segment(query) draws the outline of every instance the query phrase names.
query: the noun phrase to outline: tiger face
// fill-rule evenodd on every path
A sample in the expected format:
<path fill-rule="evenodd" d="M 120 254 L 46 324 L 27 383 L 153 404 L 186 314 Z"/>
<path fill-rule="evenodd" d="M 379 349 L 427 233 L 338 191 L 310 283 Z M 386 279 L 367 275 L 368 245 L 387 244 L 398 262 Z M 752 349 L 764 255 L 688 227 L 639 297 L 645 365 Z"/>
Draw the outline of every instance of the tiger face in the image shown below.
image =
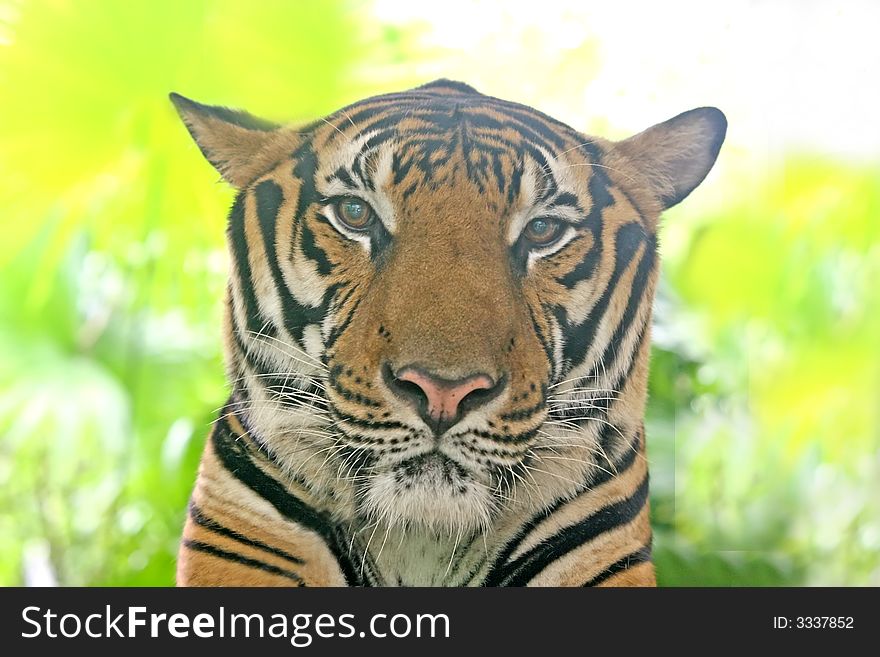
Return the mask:
<path fill-rule="evenodd" d="M 641 425 L 644 410 L 652 299 L 657 274 L 656 231 L 659 212 L 683 199 L 703 180 L 718 153 L 726 126 L 722 113 L 709 107 L 690 111 L 620 143 L 588 137 L 533 109 L 480 94 L 466 85 L 441 80 L 410 91 L 366 99 L 298 130 L 274 126 L 240 112 L 203 106 L 177 96 L 172 97 L 203 153 L 239 191 L 227 226 L 231 261 L 225 350 L 234 409 L 291 480 L 308 490 L 312 503 L 340 519 L 463 536 L 491 527 L 508 516 L 540 510 L 613 470 Z"/>

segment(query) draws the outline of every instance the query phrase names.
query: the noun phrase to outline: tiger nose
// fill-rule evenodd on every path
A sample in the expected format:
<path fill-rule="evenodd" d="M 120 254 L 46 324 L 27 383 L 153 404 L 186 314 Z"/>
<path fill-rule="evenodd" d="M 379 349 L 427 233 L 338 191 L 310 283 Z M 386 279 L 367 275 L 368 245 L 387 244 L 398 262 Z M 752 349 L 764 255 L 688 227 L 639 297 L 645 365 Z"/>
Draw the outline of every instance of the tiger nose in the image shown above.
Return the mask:
<path fill-rule="evenodd" d="M 439 435 L 462 419 L 465 413 L 484 405 L 494 398 L 503 386 L 486 373 L 480 373 L 456 380 L 446 379 L 418 367 L 408 366 L 398 370 L 385 380 L 394 392 L 414 406 L 424 420 Z"/>

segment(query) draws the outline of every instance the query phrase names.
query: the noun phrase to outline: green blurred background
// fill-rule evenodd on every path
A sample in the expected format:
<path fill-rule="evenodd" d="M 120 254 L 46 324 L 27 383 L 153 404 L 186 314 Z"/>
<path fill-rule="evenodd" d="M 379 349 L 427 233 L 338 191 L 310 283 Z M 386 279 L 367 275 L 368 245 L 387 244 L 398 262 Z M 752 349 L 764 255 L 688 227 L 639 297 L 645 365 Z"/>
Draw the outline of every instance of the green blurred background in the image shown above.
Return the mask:
<path fill-rule="evenodd" d="M 367 95 L 413 86 L 439 76 L 463 79 L 485 92 L 531 104 L 587 132 L 621 138 L 693 106 L 715 104 L 727 112 L 731 131 L 716 168 L 687 202 L 667 213 L 661 234 L 664 274 L 658 298 L 648 420 L 656 560 L 662 585 L 880 585 L 880 209 L 880 134 L 876 119 L 880 54 L 870 27 L 880 23 L 876 2 L 700 4 L 696 2 L 632 3 L 599 8 L 579 2 L 444 2 L 442 12 L 399 0 L 297 2 L 0 0 L 0 199 L 4 243 L 0 260 L 0 584 L 171 585 L 176 547 L 204 436 L 226 393 L 220 350 L 220 317 L 226 262 L 222 231 L 231 194 L 197 152 L 166 99 L 172 90 L 205 102 L 240 106 L 274 120 L 305 121 Z"/>

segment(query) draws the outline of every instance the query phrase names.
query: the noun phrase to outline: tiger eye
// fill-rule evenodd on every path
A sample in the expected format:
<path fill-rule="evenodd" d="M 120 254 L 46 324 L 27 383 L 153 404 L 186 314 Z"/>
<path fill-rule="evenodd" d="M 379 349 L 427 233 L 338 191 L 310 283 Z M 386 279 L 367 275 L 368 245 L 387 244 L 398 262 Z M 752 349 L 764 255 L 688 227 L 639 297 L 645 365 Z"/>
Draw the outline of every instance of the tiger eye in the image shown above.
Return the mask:
<path fill-rule="evenodd" d="M 523 236 L 529 241 L 536 245 L 543 246 L 549 244 L 559 237 L 562 231 L 563 226 L 561 221 L 551 218 L 537 218 L 530 221 L 526 226 L 523 232 Z"/>
<path fill-rule="evenodd" d="M 346 226 L 355 230 L 363 230 L 368 226 L 374 216 L 371 207 L 365 202 L 357 198 L 349 197 L 338 201 L 335 205 L 336 214 L 339 220 Z"/>

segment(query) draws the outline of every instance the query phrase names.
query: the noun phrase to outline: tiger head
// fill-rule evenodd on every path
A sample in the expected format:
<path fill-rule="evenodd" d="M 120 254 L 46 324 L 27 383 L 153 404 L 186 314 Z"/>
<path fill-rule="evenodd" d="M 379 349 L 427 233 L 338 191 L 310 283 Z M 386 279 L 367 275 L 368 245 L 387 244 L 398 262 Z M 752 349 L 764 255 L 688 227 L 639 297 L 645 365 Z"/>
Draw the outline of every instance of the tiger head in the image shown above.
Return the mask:
<path fill-rule="evenodd" d="M 463 534 L 487 527 L 509 513 L 535 512 L 609 474 L 626 452 L 641 449 L 652 299 L 657 274 L 656 233 L 659 212 L 681 201 L 704 179 L 718 154 L 727 125 L 717 108 L 693 109 L 619 143 L 587 136 L 529 107 L 486 96 L 461 83 L 440 80 L 409 91 L 369 98 L 304 127 L 278 127 L 243 112 L 202 105 L 173 94 L 173 101 L 204 155 L 238 191 L 227 225 L 231 260 L 226 327 L 227 368 L 233 391 L 230 407 L 288 475 L 336 516 Z"/>

